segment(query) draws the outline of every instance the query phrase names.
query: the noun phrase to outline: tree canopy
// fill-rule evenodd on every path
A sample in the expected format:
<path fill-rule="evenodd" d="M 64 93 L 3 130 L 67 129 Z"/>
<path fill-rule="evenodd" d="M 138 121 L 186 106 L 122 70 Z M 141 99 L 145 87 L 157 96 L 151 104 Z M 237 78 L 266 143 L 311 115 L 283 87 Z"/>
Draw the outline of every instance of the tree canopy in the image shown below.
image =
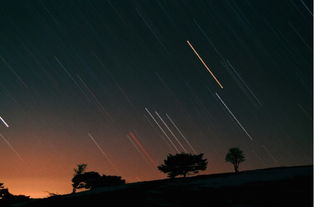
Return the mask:
<path fill-rule="evenodd" d="M 14 195 L 9 192 L 8 188 L 5 188 L 3 183 L 0 183 L 0 206 L 5 205 L 12 204 L 18 202 L 25 202 L 23 201 L 29 200 L 29 196 L 19 195 Z"/>
<path fill-rule="evenodd" d="M 226 155 L 225 160 L 228 162 L 232 163 L 234 167 L 234 170 L 237 174 L 239 171 L 239 165 L 240 163 L 245 161 L 245 156 L 242 150 L 238 148 L 234 147 L 236 148 L 230 148 L 227 154 Z"/>
<path fill-rule="evenodd" d="M 76 173 L 72 179 L 73 193 L 78 189 L 90 189 L 90 190 L 94 189 L 98 187 L 110 186 L 114 186 L 118 185 L 125 184 L 125 180 L 124 180 L 119 176 L 101 175 L 97 172 L 92 171 L 88 172 L 85 172 L 87 165 L 85 164 L 79 164 L 77 168 L 73 170 L 76 172 Z"/>
<path fill-rule="evenodd" d="M 173 178 L 179 175 L 181 175 L 184 177 L 189 174 L 193 174 L 197 173 L 202 170 L 206 170 L 207 166 L 207 160 L 203 158 L 203 153 L 196 155 L 188 153 L 179 153 L 174 155 L 170 154 L 167 157 L 164 161 L 164 164 L 158 166 L 158 169 L 164 173 L 168 174 L 168 177 Z"/>

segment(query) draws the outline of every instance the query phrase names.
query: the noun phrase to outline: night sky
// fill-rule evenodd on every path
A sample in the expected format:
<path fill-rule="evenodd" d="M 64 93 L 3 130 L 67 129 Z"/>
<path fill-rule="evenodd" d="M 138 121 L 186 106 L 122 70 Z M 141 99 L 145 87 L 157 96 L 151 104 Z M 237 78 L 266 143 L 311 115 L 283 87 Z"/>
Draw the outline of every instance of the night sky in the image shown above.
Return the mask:
<path fill-rule="evenodd" d="M 73 168 L 79 163 L 88 163 L 88 170 L 113 175 L 120 175 L 129 182 L 157 179 L 166 177 L 155 167 L 161 163 L 168 153 L 182 152 L 203 153 L 208 160 L 208 168 L 204 173 L 216 173 L 233 171 L 232 165 L 224 161 L 225 155 L 230 147 L 240 147 L 248 159 L 240 166 L 240 170 L 273 167 L 311 164 L 313 144 L 312 135 L 313 66 L 312 25 L 313 21 L 312 0 L 265 1 L 207 0 L 122 0 L 118 1 L 110 0 L 42 0 L 20 1 L 1 1 L 0 15 L 0 180 L 14 194 L 23 194 L 39 197 L 48 196 L 47 192 L 58 193 L 70 193 Z M 206 68 L 199 58 L 200 56 L 214 76 Z"/>

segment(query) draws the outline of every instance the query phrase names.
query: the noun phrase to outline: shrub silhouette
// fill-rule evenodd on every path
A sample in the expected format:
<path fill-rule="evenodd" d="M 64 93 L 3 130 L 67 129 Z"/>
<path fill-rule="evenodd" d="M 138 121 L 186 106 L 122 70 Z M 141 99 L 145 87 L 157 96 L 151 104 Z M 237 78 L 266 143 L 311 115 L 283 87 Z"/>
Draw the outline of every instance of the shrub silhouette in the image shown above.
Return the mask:
<path fill-rule="evenodd" d="M 195 155 L 188 153 L 181 153 L 173 155 L 171 154 L 168 155 L 166 160 L 164 160 L 164 164 L 158 166 L 158 169 L 164 173 L 168 174 L 168 177 L 173 178 L 174 178 L 179 175 L 181 175 L 184 177 L 190 173 L 197 173 L 202 170 L 206 170 L 207 166 L 207 160 L 203 158 L 203 153 L 199 154 L 200 155 Z"/>
<path fill-rule="evenodd" d="M 243 152 L 243 151 L 238 148 L 230 148 L 225 158 L 226 161 L 231 163 L 233 164 L 235 173 L 238 173 L 239 171 L 239 164 L 244 161 L 245 161 L 245 156 Z"/>
<path fill-rule="evenodd" d="M 72 179 L 73 192 L 75 192 L 77 188 L 78 189 L 82 189 L 82 188 L 91 190 L 96 188 L 98 187 L 111 186 L 115 186 L 123 184 L 125 184 L 125 180 L 123 180 L 120 176 L 100 175 L 99 173 L 92 171 L 88 172 L 84 172 L 86 168 L 86 165 L 84 169 L 84 170 L 79 173 L 74 175 Z"/>

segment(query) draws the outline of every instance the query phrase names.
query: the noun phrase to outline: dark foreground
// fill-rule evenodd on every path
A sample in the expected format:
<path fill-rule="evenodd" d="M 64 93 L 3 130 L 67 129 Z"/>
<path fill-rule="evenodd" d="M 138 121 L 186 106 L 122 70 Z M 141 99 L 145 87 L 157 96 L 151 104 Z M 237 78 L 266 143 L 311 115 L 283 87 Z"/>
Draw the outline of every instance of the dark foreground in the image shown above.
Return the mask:
<path fill-rule="evenodd" d="M 36 199 L 23 204 L 13 206 L 33 207 L 72 206 L 78 207 L 107 206 L 144 206 L 148 207 L 159 206 L 189 206 L 193 207 L 202 206 L 224 207 L 231 206 L 244 207 L 249 206 L 253 207 L 258 206 L 265 207 L 274 206 L 278 207 L 295 206 L 301 207 L 306 206 L 313 206 L 313 166 L 303 166 L 299 167 L 287 167 L 247 171 L 236 174 L 231 173 L 199 176 L 188 178 L 183 178 L 172 180 L 162 180 L 139 183 L 129 184 L 117 187 L 103 188 L 93 191 L 78 193 L 74 195 L 69 195 L 57 196 L 44 199 Z"/>

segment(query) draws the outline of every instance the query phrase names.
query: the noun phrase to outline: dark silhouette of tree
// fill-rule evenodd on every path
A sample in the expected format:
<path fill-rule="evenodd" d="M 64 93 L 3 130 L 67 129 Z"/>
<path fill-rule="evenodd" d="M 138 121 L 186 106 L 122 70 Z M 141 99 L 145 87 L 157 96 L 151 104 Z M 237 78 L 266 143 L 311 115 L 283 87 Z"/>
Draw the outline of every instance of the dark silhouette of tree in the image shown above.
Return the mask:
<path fill-rule="evenodd" d="M 188 153 L 180 153 L 174 155 L 170 154 L 168 155 L 166 160 L 164 160 L 164 164 L 158 166 L 158 169 L 164 173 L 168 174 L 168 177 L 173 178 L 174 178 L 179 175 L 181 175 L 184 177 L 190 173 L 193 174 L 197 173 L 202 170 L 206 170 L 207 166 L 207 160 L 203 158 L 204 153 L 198 154 L 200 155 L 195 155 Z"/>
<path fill-rule="evenodd" d="M 10 193 L 9 193 L 8 189 L 4 187 L 4 184 L 2 183 L 0 183 L 0 199 L 3 200 L 10 199 L 14 196 Z"/>
<path fill-rule="evenodd" d="M 0 206 L 4 205 L 11 204 L 19 202 L 23 202 L 24 201 L 29 200 L 29 196 L 19 195 L 14 195 L 9 192 L 8 188 L 5 188 L 3 183 L 0 183 Z"/>
<path fill-rule="evenodd" d="M 72 182 L 73 182 L 73 186 L 76 186 L 76 189 L 81 189 L 83 188 L 88 189 L 92 189 L 96 184 L 97 186 L 97 182 L 100 181 L 101 175 L 100 177 L 99 173 L 95 172 L 91 171 L 93 172 L 86 172 L 81 174 L 77 174 L 77 175 L 73 177 Z"/>
<path fill-rule="evenodd" d="M 84 173 L 87 167 L 87 164 L 79 164 L 78 163 L 77 168 L 72 169 L 74 170 L 74 176 L 72 180 L 72 186 L 73 188 L 72 193 L 75 193 L 77 188 L 78 190 L 79 188 L 80 183 L 76 180 L 78 179 L 73 180 L 75 177 L 80 175 Z"/>
<path fill-rule="evenodd" d="M 233 164 L 235 173 L 238 173 L 239 171 L 239 164 L 244 161 L 245 161 L 245 156 L 243 152 L 243 151 L 238 148 L 230 148 L 225 158 L 226 161 L 231 163 Z"/>
<path fill-rule="evenodd" d="M 125 184 L 125 180 L 120 177 L 122 176 L 116 176 L 106 175 L 102 175 L 99 183 L 98 184 L 98 185 L 93 186 L 96 187 L 111 186 L 115 186 Z"/>
<path fill-rule="evenodd" d="M 72 179 L 73 193 L 75 193 L 77 189 L 87 189 L 91 190 L 99 187 L 110 186 L 115 186 L 123 184 L 125 184 L 125 180 L 124 180 L 119 176 L 114 176 L 100 175 L 99 173 L 92 171 L 88 172 L 84 172 L 86 168 L 86 165 L 83 171 L 79 171 L 80 173 L 75 174 L 73 178 Z"/>
<path fill-rule="evenodd" d="M 87 164 L 78 164 L 76 169 L 75 167 L 74 169 L 75 175 L 84 173 L 87 167 Z"/>

